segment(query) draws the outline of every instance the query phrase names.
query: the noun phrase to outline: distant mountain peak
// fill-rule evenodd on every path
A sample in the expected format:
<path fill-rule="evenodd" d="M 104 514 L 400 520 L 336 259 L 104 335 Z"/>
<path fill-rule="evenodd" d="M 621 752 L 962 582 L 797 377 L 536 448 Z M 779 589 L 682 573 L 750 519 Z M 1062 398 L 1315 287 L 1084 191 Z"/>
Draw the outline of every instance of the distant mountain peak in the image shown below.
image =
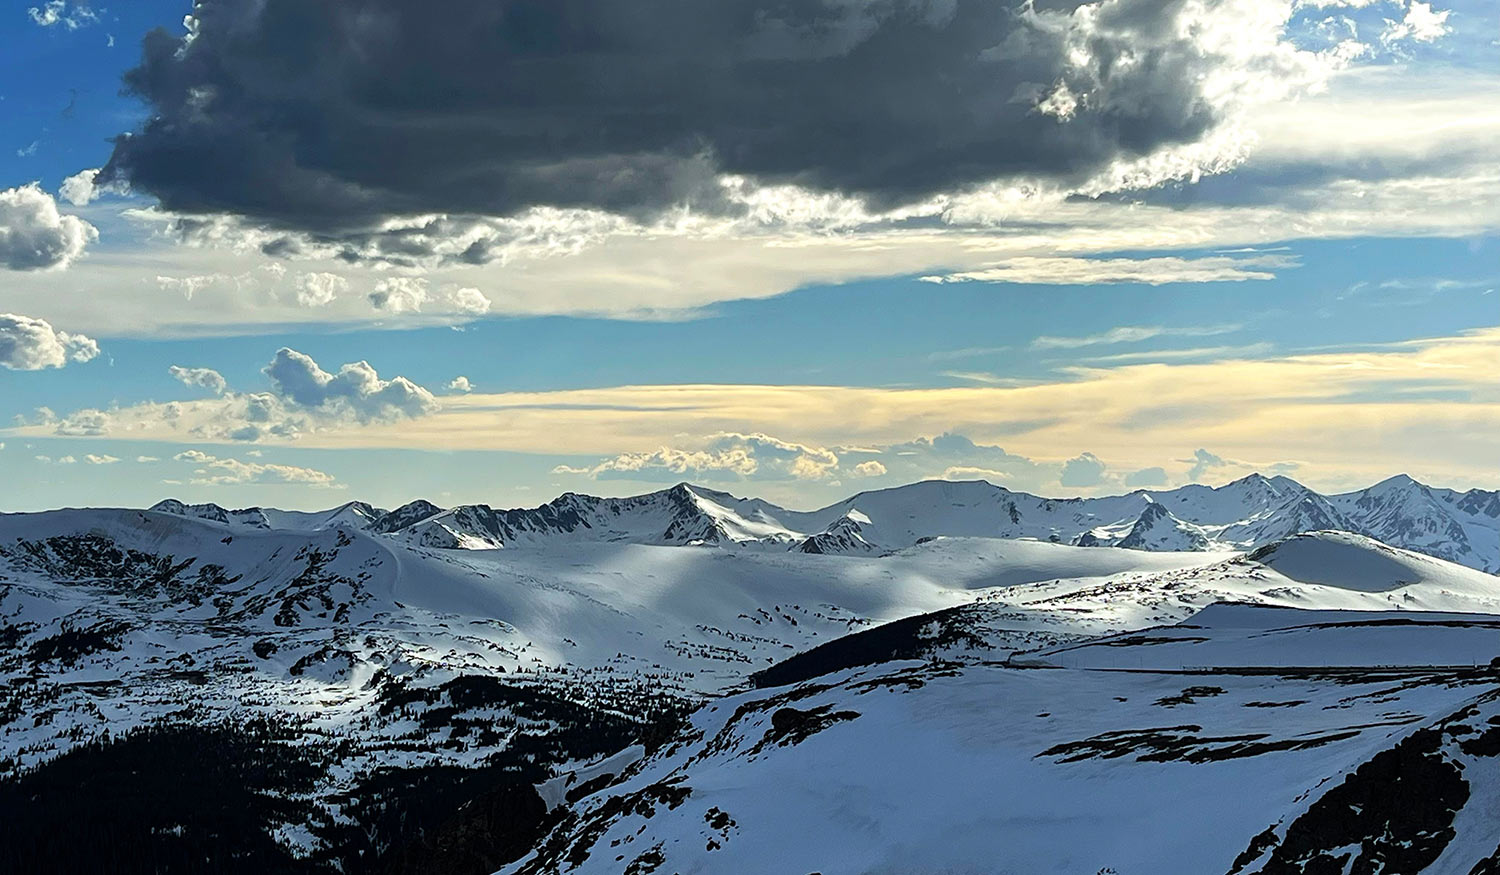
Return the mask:
<path fill-rule="evenodd" d="M 1415 488 L 1426 489 L 1427 487 L 1404 472 L 1385 479 L 1366 490 L 1368 492 L 1383 492 L 1397 490 L 1406 490 Z"/>
<path fill-rule="evenodd" d="M 1161 491 L 1137 491 L 1117 496 L 1059 499 L 1018 492 L 983 481 L 929 480 L 864 492 L 818 510 L 798 511 L 686 482 L 634 497 L 604 498 L 569 491 L 538 507 L 499 511 L 481 503 L 446 510 L 420 499 L 388 512 L 354 501 L 331 511 L 305 513 L 256 508 L 232 511 L 213 504 L 191 505 L 169 498 L 151 509 L 234 526 L 314 528 L 352 526 L 438 548 L 496 548 L 559 538 L 689 546 L 789 549 L 829 553 L 885 554 L 938 537 L 1027 538 L 1087 546 L 1115 546 L 1157 551 L 1253 549 L 1306 531 L 1345 530 L 1494 573 L 1500 570 L 1500 492 L 1434 490 L 1402 474 L 1357 492 L 1324 496 L 1285 476 L 1254 473 L 1215 488 L 1197 484 Z"/>
<path fill-rule="evenodd" d="M 1162 503 L 1151 501 L 1141 513 L 1125 537 L 1119 540 L 1115 546 L 1124 548 L 1158 551 L 1199 551 L 1207 549 L 1210 541 L 1201 528 L 1176 517 Z"/>

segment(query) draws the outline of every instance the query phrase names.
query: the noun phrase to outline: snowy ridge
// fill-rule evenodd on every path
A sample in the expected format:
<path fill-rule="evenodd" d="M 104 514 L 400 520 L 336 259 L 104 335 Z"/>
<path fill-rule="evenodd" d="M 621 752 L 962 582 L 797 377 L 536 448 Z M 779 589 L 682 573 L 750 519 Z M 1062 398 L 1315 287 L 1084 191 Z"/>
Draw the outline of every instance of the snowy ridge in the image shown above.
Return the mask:
<path fill-rule="evenodd" d="M 630 498 L 601 498 L 570 493 L 535 509 L 497 510 L 484 505 L 469 505 L 434 514 L 410 526 L 392 530 L 392 534 L 431 547 L 497 548 L 548 540 L 627 541 L 632 543 L 692 546 L 762 542 L 785 545 L 797 536 L 777 523 L 764 502 L 739 500 L 728 495 L 682 484 L 667 490 Z"/>
<path fill-rule="evenodd" d="M 1121 496 L 1079 499 L 1050 499 L 1012 491 L 981 481 L 959 482 L 931 481 L 860 495 L 816 513 L 783 517 L 794 525 L 813 526 L 826 517 L 833 521 L 812 537 L 823 553 L 843 542 L 840 515 L 856 505 L 886 539 L 876 546 L 866 537 L 855 551 L 900 549 L 929 536 L 1028 538 L 1089 546 L 1117 546 L 1150 550 L 1248 550 L 1307 531 L 1338 530 L 1368 535 L 1389 544 L 1422 552 L 1492 573 L 1500 572 L 1500 498 L 1496 492 L 1435 490 L 1405 478 L 1393 478 L 1361 492 L 1325 497 L 1287 478 L 1253 475 L 1218 488 L 1194 485 L 1161 492 L 1141 491 Z"/>
<path fill-rule="evenodd" d="M 1305 532 L 1331 530 L 1351 532 L 1489 572 L 1500 573 L 1500 492 L 1435 490 L 1402 475 L 1355 493 L 1322 496 L 1288 478 L 1253 475 L 1217 488 L 1196 485 L 1098 498 L 1051 499 L 1014 491 L 982 481 L 927 481 L 860 494 L 825 508 L 804 512 L 687 484 L 634 497 L 605 499 L 571 492 L 537 508 L 500 510 L 482 504 L 443 509 L 421 500 L 387 512 L 357 501 L 328 511 L 304 513 L 255 508 L 231 511 L 214 504 L 188 506 L 169 499 L 152 508 L 232 526 L 305 529 L 347 526 L 438 549 L 495 549 L 552 541 L 597 541 L 680 546 L 794 550 L 821 554 L 882 555 L 937 537 L 1024 538 L 1084 546 L 1115 546 L 1152 551 L 1247 551 Z"/>

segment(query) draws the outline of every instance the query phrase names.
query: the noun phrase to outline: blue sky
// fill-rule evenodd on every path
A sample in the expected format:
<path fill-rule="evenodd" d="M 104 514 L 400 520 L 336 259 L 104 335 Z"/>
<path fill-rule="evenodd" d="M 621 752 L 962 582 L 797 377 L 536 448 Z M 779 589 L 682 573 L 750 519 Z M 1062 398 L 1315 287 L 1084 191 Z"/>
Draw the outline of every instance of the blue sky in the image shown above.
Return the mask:
<path fill-rule="evenodd" d="M 899 218 L 812 191 L 760 188 L 750 216 L 562 214 L 455 215 L 435 232 L 432 217 L 392 213 L 381 227 L 420 226 L 432 257 L 395 258 L 342 226 L 344 257 L 324 245 L 334 234 L 270 223 L 252 211 L 175 211 L 137 184 L 79 197 L 63 180 L 110 162 L 112 141 L 162 109 L 121 91 L 121 75 L 141 62 L 141 37 L 154 26 L 181 36 L 188 7 L 177 2 L 13 10 L 0 25 L 0 188 L 13 194 L 0 218 L 20 238 L 58 240 L 49 264 L 18 256 L 0 274 L 0 324 L 1 509 L 24 510 L 73 504 L 147 504 L 163 497 L 314 508 L 358 498 L 389 506 L 420 496 L 444 503 L 535 504 L 565 490 L 623 494 L 688 479 L 803 506 L 920 477 L 976 477 L 1047 494 L 1104 493 L 1143 483 L 1221 482 L 1254 470 L 1278 470 L 1325 489 L 1354 488 L 1401 470 L 1442 485 L 1495 487 L 1500 473 L 1486 446 L 1500 415 L 1493 375 L 1500 348 L 1500 166 L 1491 148 L 1500 125 L 1500 11 L 1478 2 L 1303 5 L 1289 19 L 1275 0 L 1234 0 L 1217 14 L 1267 17 L 1265 37 L 1306 54 L 1304 87 L 1257 88 L 1218 106 L 1219 124 L 1193 143 L 1164 145 L 1138 163 L 1063 181 L 1003 178 Z M 1242 79 L 1288 77 L 1236 49 L 1213 62 Z M 482 233 L 505 255 L 472 265 L 442 255 Z M 281 347 L 308 357 L 276 379 L 264 370 Z M 368 362 L 372 375 L 335 376 L 352 362 Z M 223 379 L 181 376 L 172 367 L 211 370 Z M 952 432 L 970 441 L 915 444 Z M 1063 475 L 1080 458 L 1091 476 Z M 267 242 L 300 240 L 297 253 Z"/>

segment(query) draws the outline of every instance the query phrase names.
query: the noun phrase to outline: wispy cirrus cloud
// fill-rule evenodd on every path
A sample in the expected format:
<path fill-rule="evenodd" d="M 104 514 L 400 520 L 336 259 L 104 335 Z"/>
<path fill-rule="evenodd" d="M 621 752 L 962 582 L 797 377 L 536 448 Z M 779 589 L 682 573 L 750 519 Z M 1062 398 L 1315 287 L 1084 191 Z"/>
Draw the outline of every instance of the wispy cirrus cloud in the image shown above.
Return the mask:
<path fill-rule="evenodd" d="M 1020 256 L 981 269 L 921 277 L 922 281 L 932 283 L 985 282 L 992 283 L 1065 285 L 1148 284 L 1227 282 L 1275 279 L 1274 271 L 1296 267 L 1299 263 L 1295 257 L 1269 254 L 1245 257 L 1213 256 L 1190 258 L 1171 256 L 1135 258 L 1091 258 Z"/>
<path fill-rule="evenodd" d="M 238 459 L 219 457 L 197 450 L 189 450 L 174 455 L 173 460 L 194 464 L 193 475 L 188 482 L 195 485 L 217 486 L 257 484 L 287 484 L 331 488 L 342 488 L 331 474 L 312 468 L 271 463 L 247 462 Z"/>
<path fill-rule="evenodd" d="M 1274 344 L 1264 342 L 1231 346 L 1201 347 L 1174 349 L 1143 350 L 1106 355 L 1090 356 L 1075 361 L 1085 365 L 1102 365 L 1144 362 L 1166 362 L 1190 360 L 1221 360 L 1265 355 L 1275 349 Z"/>
<path fill-rule="evenodd" d="M 1039 336 L 1029 344 L 1034 349 L 1076 349 L 1093 346 L 1132 343 L 1163 337 L 1206 337 L 1233 333 L 1241 330 L 1244 326 L 1237 324 L 1198 326 L 1164 326 L 1154 325 L 1132 326 L 1119 326 L 1097 334 L 1071 337 L 1063 336 Z"/>

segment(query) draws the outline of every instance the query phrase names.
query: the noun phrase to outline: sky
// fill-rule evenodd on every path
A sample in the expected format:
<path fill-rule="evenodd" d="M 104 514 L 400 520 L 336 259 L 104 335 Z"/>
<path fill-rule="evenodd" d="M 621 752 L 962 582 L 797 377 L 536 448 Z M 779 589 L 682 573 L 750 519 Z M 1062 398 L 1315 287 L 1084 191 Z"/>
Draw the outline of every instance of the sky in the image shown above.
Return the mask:
<path fill-rule="evenodd" d="M 1487 0 L 1036 0 L 1024 4 L 981 0 L 454 0 L 442 13 L 400 0 L 143 0 L 118 6 L 47 0 L 0 12 L 0 512 L 84 505 L 146 506 L 162 498 L 311 509 L 352 501 L 535 506 L 563 492 L 632 495 L 684 480 L 805 509 L 922 478 L 978 479 L 1047 496 L 1093 495 L 1283 473 L 1324 492 L 1361 488 L 1399 472 L 1455 489 L 1500 487 L 1500 152 L 1500 8 Z"/>

